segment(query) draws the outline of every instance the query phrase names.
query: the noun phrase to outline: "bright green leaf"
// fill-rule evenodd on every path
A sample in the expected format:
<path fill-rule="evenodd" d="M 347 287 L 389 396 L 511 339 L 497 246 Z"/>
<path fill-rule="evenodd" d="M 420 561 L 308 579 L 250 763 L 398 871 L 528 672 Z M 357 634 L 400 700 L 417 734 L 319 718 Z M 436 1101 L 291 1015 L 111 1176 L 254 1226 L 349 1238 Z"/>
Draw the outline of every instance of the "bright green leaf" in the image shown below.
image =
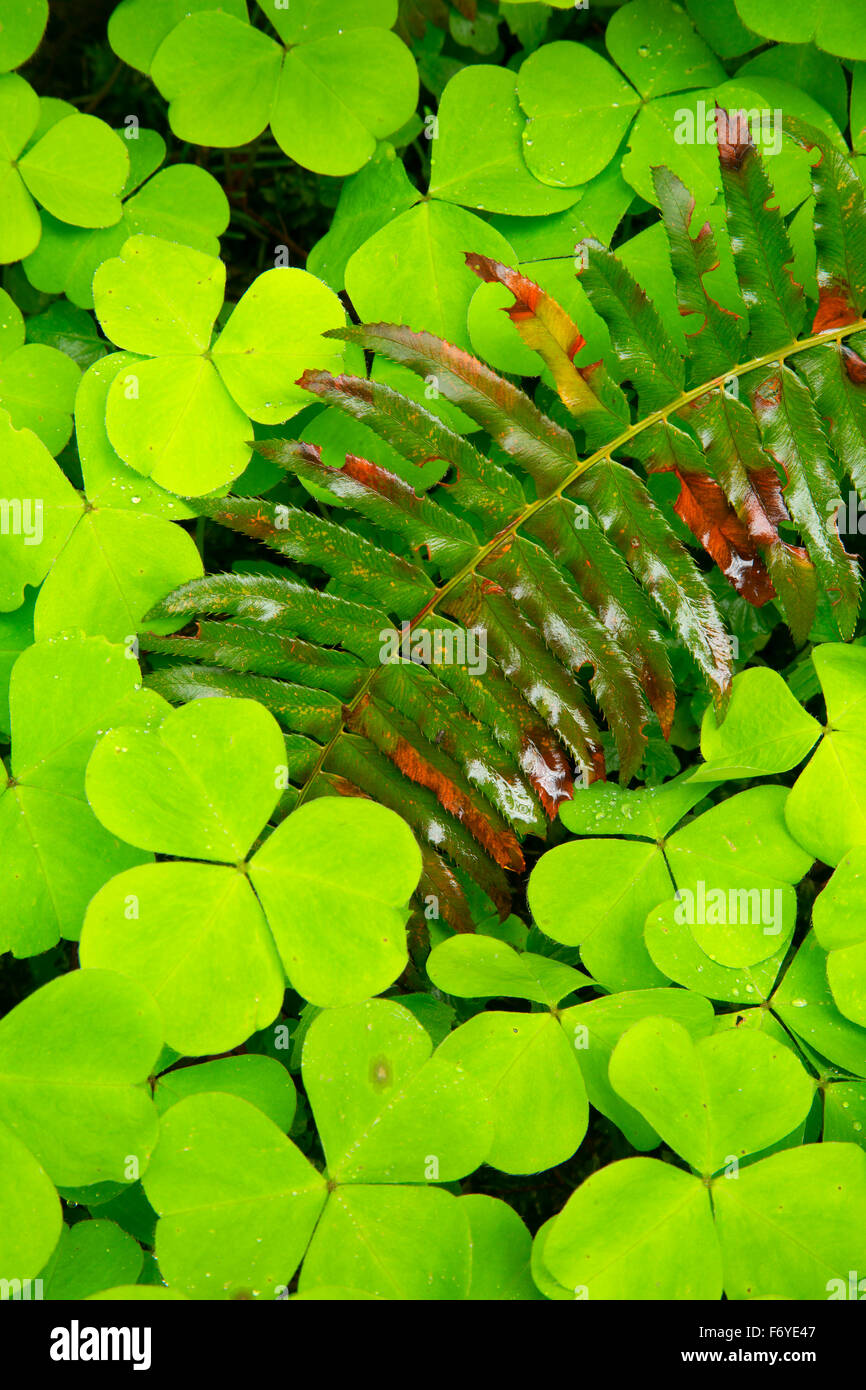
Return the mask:
<path fill-rule="evenodd" d="M 162 1119 L 159 1144 L 145 1178 L 146 1195 L 160 1216 L 156 1240 L 156 1256 L 167 1283 L 198 1299 L 222 1299 L 239 1292 L 254 1297 L 272 1297 L 287 1284 L 301 1260 L 327 1197 L 325 1180 L 278 1128 L 258 1108 L 232 1094 L 206 1093 L 187 1096 L 169 1109 Z"/>
<path fill-rule="evenodd" d="M 587 1130 L 588 1110 L 584 1081 L 566 1036 L 556 1019 L 546 1013 L 531 1014 L 485 1011 L 475 1016 L 448 1036 L 438 1053 L 467 1071 L 490 1097 L 495 1128 L 494 1141 L 486 1160 L 491 1166 L 509 1173 L 537 1172 L 567 1161 L 576 1151 Z"/>
<path fill-rule="evenodd" d="M 76 971 L 51 981 L 19 1003 L 0 1023 L 0 1118 L 27 1146 L 57 1184 L 79 1185 L 108 1180 L 129 1181 L 132 1167 L 144 1172 L 156 1139 L 157 1118 L 146 1083 L 162 1043 L 158 1010 L 149 995 L 139 986 L 111 972 Z"/>
<path fill-rule="evenodd" d="M 159 863 L 116 875 L 92 898 L 86 914 L 81 938 L 80 959 L 84 968 L 112 969 L 142 984 L 158 1002 L 167 1043 L 185 1055 L 200 1056 L 229 1051 L 277 1017 L 285 991 L 284 974 L 262 911 L 245 877 L 233 869 L 196 863 L 174 864 Z"/>
<path fill-rule="evenodd" d="M 303 805 L 278 827 L 250 862 L 250 878 L 265 911 L 291 984 L 310 1002 L 328 1006 L 357 1002 L 386 988 L 397 978 L 406 963 L 405 908 L 421 872 L 421 855 L 410 829 L 396 814 L 369 801 L 352 798 L 326 799 Z"/>
<path fill-rule="evenodd" d="M 714 1230 L 708 1192 L 698 1178 L 652 1159 L 634 1158 L 615 1163 L 590 1177 L 569 1199 L 546 1238 L 543 1263 L 557 1282 L 575 1291 L 576 1298 L 626 1300 L 719 1299 L 722 1286 L 721 1256 Z"/>
<path fill-rule="evenodd" d="M 154 1092 L 154 1099 L 159 1115 L 165 1114 L 170 1107 L 186 1096 L 203 1092 L 220 1092 L 238 1096 L 256 1106 L 284 1132 L 290 1130 L 295 1113 L 297 1096 L 288 1070 L 273 1058 L 248 1054 L 240 1056 L 226 1057 L 192 1066 L 183 1066 L 163 1073 L 158 1079 Z"/>
<path fill-rule="evenodd" d="M 616 1091 L 642 1114 L 667 1143 L 704 1176 L 709 1176 L 732 1161 L 762 1150 L 791 1132 L 808 1114 L 815 1091 L 809 1077 L 790 1050 L 753 1031 L 732 1029 L 694 1043 L 684 1027 L 667 1018 L 647 1018 L 630 1029 L 617 1044 L 610 1061 L 610 1081 Z"/>
<path fill-rule="evenodd" d="M 476 1169 L 488 1154 L 492 1133 L 485 1092 L 441 1049 L 431 1056 L 432 1042 L 423 1027 L 393 1000 L 372 1000 L 349 1008 L 324 1012 L 315 1019 L 304 1042 L 302 1074 L 326 1157 L 329 1177 L 341 1183 L 421 1183 L 427 1178 L 448 1182 Z"/>
<path fill-rule="evenodd" d="M 442 992 L 467 998 L 496 997 L 527 999 L 553 1007 L 564 997 L 590 982 L 587 976 L 560 962 L 529 952 L 519 953 L 506 944 L 489 937 L 474 935 L 457 935 L 439 944 L 427 959 L 426 967 L 429 978 Z"/>
<path fill-rule="evenodd" d="M 42 1274 L 44 1281 L 43 1297 L 50 1300 L 81 1300 L 108 1287 L 126 1284 L 134 1284 L 140 1273 L 143 1261 L 142 1251 L 135 1239 L 111 1221 L 101 1219 L 78 1222 L 71 1226 L 64 1226 L 58 1246 Z"/>
<path fill-rule="evenodd" d="M 273 716 L 255 701 L 199 700 L 170 711 L 156 732 L 118 727 L 96 746 L 87 771 L 87 796 L 104 825 L 130 843 L 166 854 L 226 863 L 242 861 L 272 812 L 278 796 L 277 778 L 284 759 L 284 739 Z"/>

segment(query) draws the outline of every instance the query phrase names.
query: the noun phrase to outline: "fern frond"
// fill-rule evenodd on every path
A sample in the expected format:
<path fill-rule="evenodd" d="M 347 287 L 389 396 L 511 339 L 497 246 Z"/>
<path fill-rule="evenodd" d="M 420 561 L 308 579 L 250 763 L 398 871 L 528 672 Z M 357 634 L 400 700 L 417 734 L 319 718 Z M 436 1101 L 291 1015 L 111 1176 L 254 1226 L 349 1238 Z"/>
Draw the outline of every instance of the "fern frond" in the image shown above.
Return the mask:
<path fill-rule="evenodd" d="M 310 370 L 299 383 L 325 404 L 343 410 L 417 466 L 438 458 L 448 466 L 444 480 L 425 496 L 373 461 L 349 454 L 339 469 L 325 465 L 317 446 L 288 439 L 261 441 L 254 447 L 316 493 L 341 504 L 332 517 L 251 497 L 197 499 L 199 514 L 259 541 L 291 564 L 284 574 L 209 575 L 174 592 L 157 612 L 188 620 L 180 635 L 143 637 L 141 646 L 163 657 L 148 679 L 169 700 L 249 694 L 271 708 L 286 732 L 288 786 L 282 810 L 320 795 L 370 795 L 403 814 L 418 834 L 426 863 L 420 891 L 458 931 L 472 927 L 465 890 L 473 880 L 502 914 L 509 910 L 509 873 L 524 867 L 523 839 L 542 835 L 561 802 L 573 795 L 574 764 L 591 780 L 605 775 L 602 721 L 614 736 L 623 783 L 639 768 L 653 714 L 667 735 L 676 711 L 669 647 L 679 641 L 701 672 L 722 715 L 732 673 L 731 646 L 707 579 L 647 489 L 652 473 L 671 473 L 680 485 L 675 510 L 708 558 L 752 605 L 777 603 L 798 644 L 806 640 L 823 594 L 844 639 L 853 634 L 860 600 L 860 572 L 832 520 L 844 480 L 866 481 L 866 205 L 855 170 L 823 137 L 794 121 L 792 137 L 820 155 L 813 166 L 819 301 L 812 306 L 792 275 L 793 251 L 761 160 L 744 123 L 716 112 L 727 228 L 741 299 L 732 308 L 719 305 L 706 281 L 719 262 L 719 244 L 709 226 L 692 227 L 693 200 L 674 174 L 654 171 L 685 331 L 685 355 L 668 338 L 657 308 L 617 257 L 595 241 L 581 246 L 582 286 L 608 328 L 611 350 L 603 362 L 575 365 L 585 338 L 565 310 L 519 271 L 470 252 L 466 261 L 480 277 L 509 290 L 509 318 L 556 390 L 573 427 L 547 416 L 521 387 L 448 342 L 396 324 L 366 324 L 331 332 L 418 374 L 481 428 L 471 441 L 389 386 L 359 377 Z"/>

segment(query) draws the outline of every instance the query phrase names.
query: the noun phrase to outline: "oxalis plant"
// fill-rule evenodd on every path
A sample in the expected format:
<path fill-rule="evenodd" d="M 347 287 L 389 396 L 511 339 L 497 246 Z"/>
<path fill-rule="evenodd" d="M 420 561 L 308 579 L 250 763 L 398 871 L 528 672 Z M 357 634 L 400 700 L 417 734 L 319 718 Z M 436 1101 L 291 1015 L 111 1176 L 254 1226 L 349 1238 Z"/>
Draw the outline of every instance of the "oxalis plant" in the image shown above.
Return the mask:
<path fill-rule="evenodd" d="M 845 1300 L 866 1297 L 866 660 L 860 606 L 866 479 L 866 209 L 861 179 L 866 45 L 852 5 L 635 1 L 603 11 L 486 0 L 120 3 L 97 34 L 45 0 L 0 0 L 0 995 L 0 1298 L 64 1300 Z"/>

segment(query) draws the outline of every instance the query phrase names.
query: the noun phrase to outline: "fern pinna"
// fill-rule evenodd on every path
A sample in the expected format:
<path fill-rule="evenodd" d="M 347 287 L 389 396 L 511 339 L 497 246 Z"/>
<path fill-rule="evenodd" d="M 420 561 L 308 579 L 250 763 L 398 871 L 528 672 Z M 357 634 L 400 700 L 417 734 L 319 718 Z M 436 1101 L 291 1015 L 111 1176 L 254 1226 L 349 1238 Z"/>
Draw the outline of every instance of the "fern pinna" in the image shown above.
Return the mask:
<path fill-rule="evenodd" d="M 292 803 L 326 794 L 371 795 L 410 821 L 426 851 L 421 896 L 435 895 L 443 917 L 459 930 L 472 928 L 462 884 L 472 879 L 503 914 L 509 909 L 509 872 L 523 868 L 523 838 L 542 835 L 560 803 L 573 794 L 575 764 L 592 780 L 606 775 L 599 714 L 615 738 L 623 784 L 640 764 L 652 711 L 669 734 L 676 698 L 667 648 L 678 638 L 691 655 L 723 712 L 731 677 L 730 643 L 706 578 L 649 495 L 645 474 L 670 471 L 680 484 L 675 511 L 741 596 L 756 606 L 775 599 L 797 642 L 806 641 L 822 593 L 844 639 L 852 637 L 859 605 L 859 567 L 841 543 L 833 517 L 844 479 L 866 484 L 866 211 L 861 183 L 848 161 L 811 129 L 789 120 L 788 133 L 810 153 L 819 300 L 811 305 L 791 273 L 793 247 L 744 117 L 717 110 L 718 150 L 730 241 L 743 304 L 737 313 L 720 307 L 704 285 L 719 256 L 709 223 L 693 231 L 691 195 L 670 171 L 654 175 L 690 351 L 685 359 L 667 337 L 657 310 L 615 255 L 593 240 L 579 247 L 582 284 L 610 331 L 613 365 L 574 366 L 583 338 L 563 308 L 518 271 L 472 253 L 466 259 L 479 276 L 511 291 L 510 317 L 524 342 L 540 354 L 576 432 L 547 417 L 515 383 L 431 334 L 380 322 L 333 333 L 417 373 L 480 426 L 494 446 L 487 454 L 419 405 L 379 381 L 313 370 L 300 380 L 311 393 L 361 421 L 415 465 L 437 458 L 449 464 L 445 480 L 428 496 L 371 461 L 349 455 L 340 470 L 323 464 L 318 447 L 293 440 L 257 442 L 261 453 L 366 519 L 360 525 L 251 497 L 198 500 L 202 515 L 261 541 L 304 572 L 209 575 L 170 594 L 159 612 L 198 619 L 186 635 L 143 638 L 143 648 L 184 659 L 152 673 L 151 683 L 176 702 L 204 695 L 253 695 L 274 712 L 286 730 Z M 453 639 L 481 630 L 487 667 L 453 659 Z M 404 639 L 383 662 L 383 633 L 392 629 Z"/>

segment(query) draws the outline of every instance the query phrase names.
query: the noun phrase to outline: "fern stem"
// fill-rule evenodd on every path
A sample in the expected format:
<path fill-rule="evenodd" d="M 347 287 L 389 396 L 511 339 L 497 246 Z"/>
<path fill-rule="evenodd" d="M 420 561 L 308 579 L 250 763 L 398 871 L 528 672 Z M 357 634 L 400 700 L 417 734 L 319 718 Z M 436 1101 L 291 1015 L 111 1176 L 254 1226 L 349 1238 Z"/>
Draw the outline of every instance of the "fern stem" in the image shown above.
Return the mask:
<path fill-rule="evenodd" d="M 718 389 L 723 389 L 726 382 L 771 364 L 781 364 L 789 358 L 817 346 L 834 342 L 838 345 L 846 338 L 866 328 L 866 319 L 860 318 L 851 324 L 792 342 L 787 346 L 735 366 L 726 372 L 682 393 L 666 406 L 641 419 L 576 465 L 557 487 L 527 505 L 519 515 L 480 549 L 474 559 L 439 588 L 424 607 L 409 623 L 409 633 L 427 617 L 502 544 L 505 538 L 516 533 L 533 515 L 554 498 L 562 495 L 581 475 L 598 462 L 607 459 L 645 430 L 668 419 L 693 401 Z M 303 802 L 308 791 L 323 768 L 332 749 L 344 732 L 348 718 L 366 698 L 379 670 L 373 668 L 351 701 L 344 708 L 343 719 L 322 751 L 299 793 L 297 806 Z"/>

